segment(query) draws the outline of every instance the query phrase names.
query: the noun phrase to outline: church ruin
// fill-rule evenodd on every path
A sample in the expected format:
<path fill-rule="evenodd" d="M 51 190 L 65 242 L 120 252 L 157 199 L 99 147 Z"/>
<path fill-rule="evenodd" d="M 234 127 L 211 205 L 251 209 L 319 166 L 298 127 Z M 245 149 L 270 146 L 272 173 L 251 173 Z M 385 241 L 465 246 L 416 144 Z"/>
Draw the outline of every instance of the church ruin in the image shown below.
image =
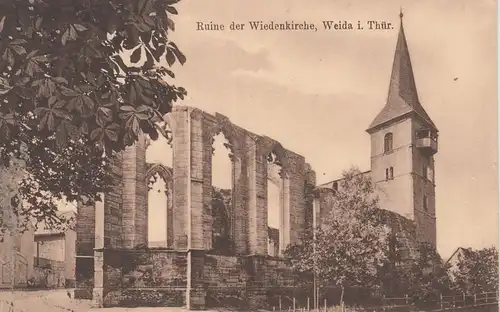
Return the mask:
<path fill-rule="evenodd" d="M 92 298 L 98 306 L 127 305 L 126 300 L 151 304 L 155 300 L 163 306 L 187 305 L 191 309 L 204 308 L 209 297 L 224 296 L 224 292 L 239 290 L 242 300 L 257 303 L 265 297 L 266 285 L 292 286 L 294 282 L 293 274 L 279 256 L 290 243 L 298 242 L 303 232 L 311 227 L 312 203 L 306 203 L 306 185 L 315 186 L 315 174 L 302 156 L 286 149 L 278 142 L 266 136 L 259 136 L 233 124 L 225 116 L 218 114 L 214 116 L 195 108 L 176 106 L 166 120 L 172 132 L 173 167 L 146 163 L 147 138 L 142 138 L 114 159 L 112 165 L 115 184 L 113 191 L 104 195 L 104 204 L 79 207 L 77 226 L 77 297 Z M 217 222 L 220 216 L 213 210 L 212 161 L 213 137 L 222 132 L 229 142 L 232 166 L 232 190 L 227 222 Z M 148 180 L 157 173 L 166 181 L 167 195 L 167 244 L 166 248 L 148 249 L 147 208 Z M 268 229 L 267 202 L 267 183 L 276 183 L 280 188 L 279 229 Z M 223 253 L 215 246 L 214 232 L 219 232 L 221 223 L 227 225 L 227 247 Z M 269 169 L 276 163 L 281 169 L 274 175 Z M 270 249 L 277 251 L 270 256 Z"/>

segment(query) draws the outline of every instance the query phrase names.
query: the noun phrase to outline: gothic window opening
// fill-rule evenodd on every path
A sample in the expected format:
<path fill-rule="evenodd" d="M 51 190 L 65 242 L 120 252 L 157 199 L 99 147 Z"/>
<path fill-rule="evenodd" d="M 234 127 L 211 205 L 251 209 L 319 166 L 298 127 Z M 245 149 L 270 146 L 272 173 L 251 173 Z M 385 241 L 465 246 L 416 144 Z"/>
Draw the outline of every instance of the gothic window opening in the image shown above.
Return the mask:
<path fill-rule="evenodd" d="M 286 200 L 285 195 L 285 187 L 286 175 L 284 174 L 282 162 L 276 153 L 272 152 L 267 157 L 267 200 L 268 240 L 268 255 L 274 257 L 279 256 L 285 244 L 283 236 L 286 230 L 285 227 L 286 220 L 285 205 Z"/>
<path fill-rule="evenodd" d="M 428 211 L 428 198 L 425 194 L 423 197 L 423 209 L 426 211 Z"/>
<path fill-rule="evenodd" d="M 213 137 L 212 148 L 212 164 L 211 168 L 212 188 L 212 199 L 211 203 L 213 227 L 212 234 L 212 250 L 218 254 L 231 254 L 233 250 L 232 234 L 233 196 L 234 175 L 232 146 L 227 136 L 222 131 Z"/>
<path fill-rule="evenodd" d="M 168 247 L 168 208 L 169 200 L 171 200 L 169 190 L 169 179 L 159 172 L 156 172 L 150 176 L 147 182 L 148 183 L 147 214 L 148 238 L 148 247 L 153 248 L 163 247 L 162 248 Z"/>
<path fill-rule="evenodd" d="M 391 133 L 386 133 L 384 137 L 384 153 L 387 153 L 392 151 L 393 149 L 393 134 Z"/>
<path fill-rule="evenodd" d="M 386 168 L 385 173 L 385 179 L 388 180 L 389 178 L 389 170 L 390 169 Z"/>
<path fill-rule="evenodd" d="M 148 137 L 146 139 L 146 162 L 148 167 L 146 175 L 146 180 L 148 192 L 146 201 L 147 203 L 147 227 L 148 247 L 153 248 L 159 248 L 172 247 L 173 241 L 173 232 L 172 191 L 173 148 L 172 147 L 173 139 L 171 130 L 167 122 L 163 121 L 157 125 L 163 128 L 167 134 L 167 137 L 160 134 L 156 140 L 153 140 Z"/>
<path fill-rule="evenodd" d="M 390 167 L 389 170 L 389 179 L 393 179 L 394 177 L 394 172 L 393 167 Z"/>

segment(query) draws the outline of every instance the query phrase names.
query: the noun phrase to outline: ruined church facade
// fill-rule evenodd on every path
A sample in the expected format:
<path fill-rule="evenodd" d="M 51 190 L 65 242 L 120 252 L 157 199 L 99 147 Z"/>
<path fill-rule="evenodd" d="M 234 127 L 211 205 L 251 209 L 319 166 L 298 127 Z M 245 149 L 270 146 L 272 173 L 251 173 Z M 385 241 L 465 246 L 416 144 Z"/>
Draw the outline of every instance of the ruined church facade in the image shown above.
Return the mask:
<path fill-rule="evenodd" d="M 316 184 L 314 172 L 302 156 L 284 148 L 280 143 L 266 136 L 260 136 L 233 124 L 222 114 L 211 115 L 196 108 L 176 106 L 165 120 L 171 131 L 171 144 L 173 152 L 173 167 L 146 163 L 146 149 L 149 141 L 144 137 L 113 159 L 112 164 L 115 186 L 112 192 L 104 194 L 104 202 L 95 206 L 80 206 L 77 222 L 77 297 L 92 298 L 97 306 L 127 305 L 127 300 L 136 302 L 156 300 L 165 306 L 186 305 L 191 309 L 204 308 L 207 300 L 221 301 L 213 296 L 225 296 L 225 292 L 237 289 L 246 302 L 260 302 L 266 295 L 265 289 L 271 285 L 291 286 L 294 282 L 293 274 L 280 257 L 287 245 L 299 242 L 301 236 L 311 225 L 312 205 L 307 203 L 306 191 Z M 212 184 L 213 139 L 220 132 L 228 139 L 232 166 L 232 182 L 231 203 L 228 210 L 228 246 L 223 254 L 214 247 L 214 234 L 219 223 L 213 209 L 214 191 Z M 148 249 L 148 180 L 157 173 L 166 181 L 167 248 Z M 279 231 L 268 229 L 267 183 L 276 183 L 279 187 Z M 270 168 L 277 166 L 281 169 L 273 176 Z M 270 237 L 275 237 L 273 244 L 270 248 Z M 271 257 L 269 249 L 276 250 Z"/>

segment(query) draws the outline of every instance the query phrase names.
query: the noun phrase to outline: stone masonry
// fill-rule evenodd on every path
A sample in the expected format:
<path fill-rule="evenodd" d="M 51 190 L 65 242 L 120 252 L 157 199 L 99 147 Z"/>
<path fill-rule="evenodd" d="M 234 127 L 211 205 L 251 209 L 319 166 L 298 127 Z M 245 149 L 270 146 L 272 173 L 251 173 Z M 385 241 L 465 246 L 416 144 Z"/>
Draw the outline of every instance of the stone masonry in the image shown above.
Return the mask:
<path fill-rule="evenodd" d="M 128 265 L 122 261 L 132 254 L 151 254 L 152 250 L 147 248 L 147 211 L 148 180 L 157 173 L 167 182 L 167 245 L 160 259 L 168 259 L 172 269 L 172 255 L 177 254 L 176 269 L 159 273 L 165 280 L 170 280 L 167 275 L 182 272 L 184 285 L 154 285 L 156 295 L 159 291 L 164 304 L 182 304 L 191 309 L 202 309 L 206 307 L 207 286 L 215 283 L 210 279 L 214 276 L 214 261 L 209 260 L 213 252 L 212 173 L 213 138 L 221 132 L 229 142 L 231 152 L 233 185 L 230 215 L 230 236 L 232 256 L 225 263 L 240 263 L 241 268 L 245 268 L 247 278 L 240 286 L 244 287 L 246 300 L 258 304 L 265 295 L 266 275 L 262 273 L 269 268 L 267 204 L 268 156 L 273 155 L 276 163 L 280 165 L 280 253 L 291 243 L 298 243 L 303 235 L 312 225 L 312 207 L 306 197 L 307 185 L 315 185 L 315 175 L 303 157 L 286 149 L 278 142 L 266 136 L 259 136 L 231 123 L 227 117 L 219 114 L 211 115 L 196 108 L 177 106 L 165 119 L 172 132 L 173 166 L 169 168 L 156 164 L 147 164 L 145 155 L 148 142 L 144 137 L 113 159 L 112 164 L 115 188 L 104 196 L 104 203 L 101 208 L 80 206 L 77 223 L 77 288 L 74 295 L 81 298 L 92 298 L 96 306 L 123 305 L 126 297 L 138 292 L 136 283 L 125 283 L 123 267 Z M 145 260 L 136 269 L 146 275 L 146 267 L 153 264 Z M 280 267 L 287 269 L 283 261 Z M 219 275 L 226 271 L 221 268 Z"/>

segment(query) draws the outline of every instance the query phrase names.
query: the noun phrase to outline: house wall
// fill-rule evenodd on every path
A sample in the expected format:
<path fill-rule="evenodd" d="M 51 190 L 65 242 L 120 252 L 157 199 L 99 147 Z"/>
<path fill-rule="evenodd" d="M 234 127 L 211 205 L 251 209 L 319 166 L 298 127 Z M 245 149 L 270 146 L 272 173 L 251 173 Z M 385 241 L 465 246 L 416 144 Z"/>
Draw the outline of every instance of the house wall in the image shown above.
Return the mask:
<path fill-rule="evenodd" d="M 51 260 L 63 262 L 66 260 L 66 245 L 64 235 L 48 235 L 41 237 L 35 237 L 34 246 L 35 249 L 38 242 L 38 252 L 37 256 L 41 258 L 49 259 Z"/>
<path fill-rule="evenodd" d="M 11 236 L 4 236 L 4 241 L 0 245 L 0 286 L 6 286 L 10 287 L 12 284 L 12 278 L 15 277 L 14 284 L 15 287 L 26 287 L 28 279 L 33 275 L 33 256 L 32 245 L 33 231 L 29 229 L 28 231 L 15 237 Z M 12 262 L 14 262 L 14 267 L 12 266 Z"/>

